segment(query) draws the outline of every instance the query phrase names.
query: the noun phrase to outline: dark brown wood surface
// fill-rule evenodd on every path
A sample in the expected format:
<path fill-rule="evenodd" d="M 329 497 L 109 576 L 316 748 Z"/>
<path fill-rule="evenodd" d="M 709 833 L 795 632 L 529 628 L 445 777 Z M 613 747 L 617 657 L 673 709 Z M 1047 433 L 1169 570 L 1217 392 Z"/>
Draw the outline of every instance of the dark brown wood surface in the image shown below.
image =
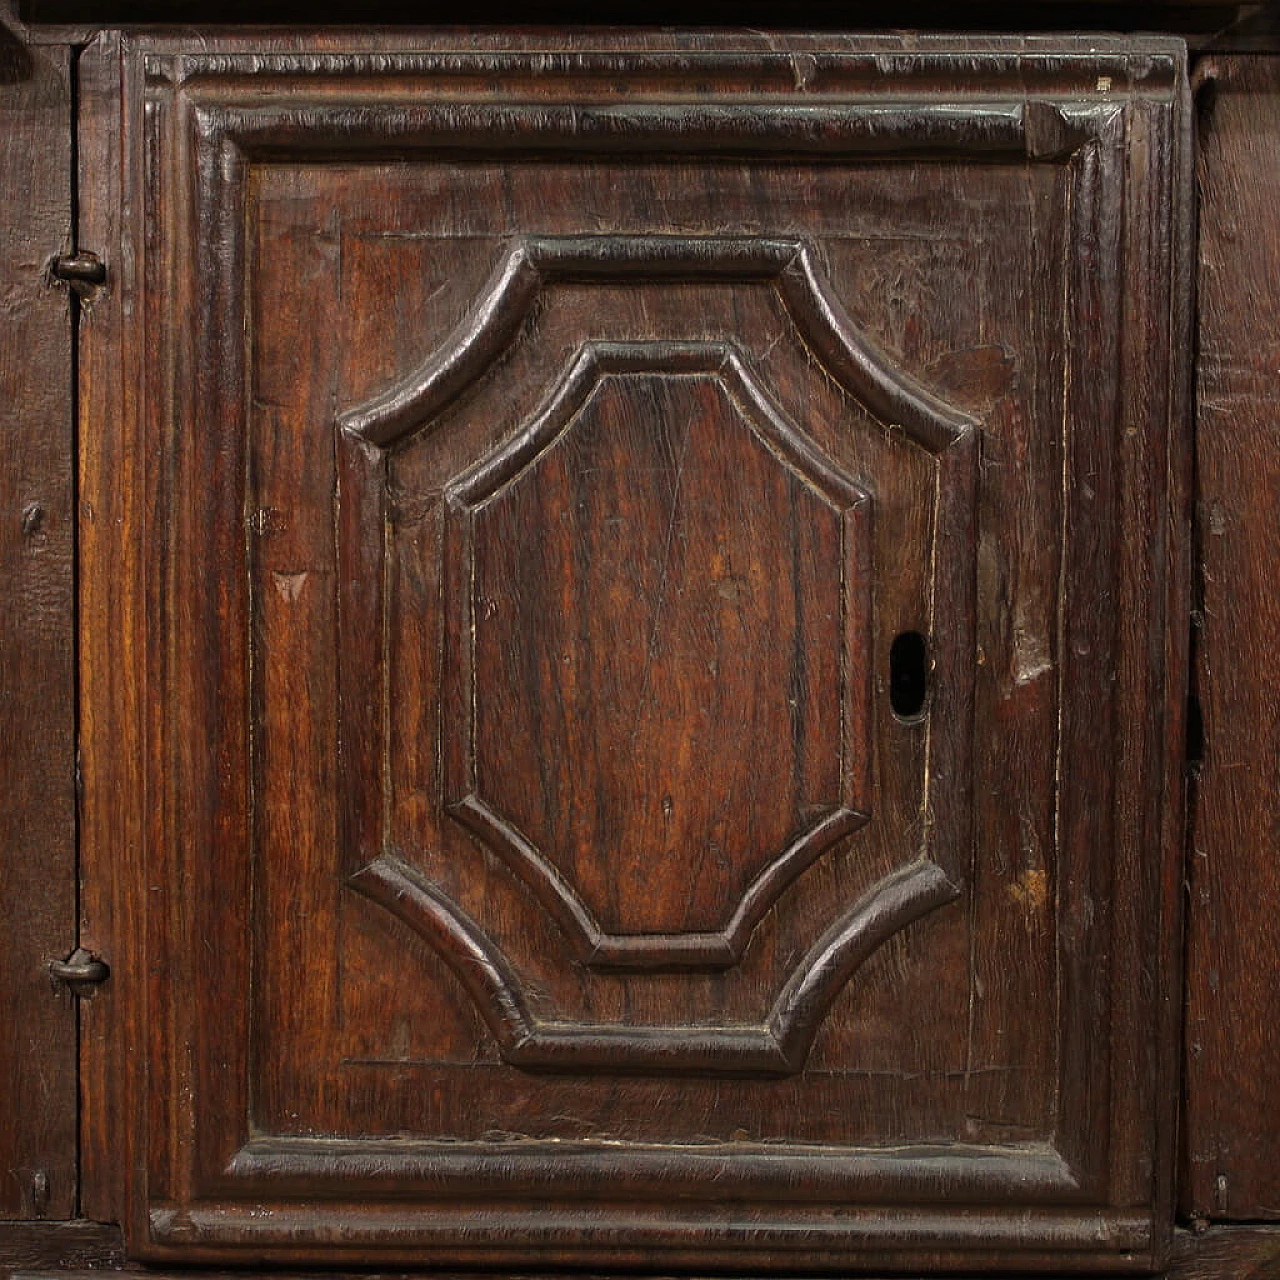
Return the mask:
<path fill-rule="evenodd" d="M 1005 0 L 914 0 L 909 6 L 894 0 L 794 0 L 783 8 L 774 0 L 699 0 L 694 7 L 671 0 L 615 0 L 606 15 L 583 0 L 475 0 L 466 10 L 417 0 L 368 0 L 363 4 L 317 0 L 20 0 L 25 18 L 48 31 L 48 24 L 76 23 L 58 33 L 83 40 L 91 29 L 141 23 L 160 24 L 273 23 L 301 28 L 323 24 L 361 26 L 373 23 L 424 24 L 536 24 L 556 29 L 600 23 L 646 27 L 754 27 L 784 30 L 875 30 L 1107 32 L 1162 31 L 1222 47 L 1224 40 L 1248 38 L 1256 42 L 1245 47 L 1276 48 L 1275 29 L 1264 6 L 1242 5 L 1236 0 L 1031 0 L 1016 6 Z"/>
<path fill-rule="evenodd" d="M 70 304 L 65 290 L 50 287 L 44 271 L 49 258 L 71 246 L 71 104 L 68 49 L 30 47 L 4 22 L 0 5 L 0 792 L 0 1175 L 0 1218 L 58 1218 L 74 1214 L 76 1202 L 76 1017 L 73 997 L 50 980 L 46 965 L 69 954 L 76 942 L 74 678 L 72 622 L 74 538 Z"/>
<path fill-rule="evenodd" d="M 1239 1226 L 1214 1227 L 1202 1234 L 1178 1232 L 1169 1271 L 1169 1280 L 1276 1280 L 1280 1275 L 1280 1230 Z"/>
<path fill-rule="evenodd" d="M 1280 681 L 1273 661 L 1272 623 L 1280 624 L 1277 572 L 1280 565 L 1280 459 L 1276 389 L 1280 379 L 1280 241 L 1274 214 L 1280 197 L 1280 64 L 1269 58 L 1218 58 L 1200 66 L 1200 235 L 1197 415 L 1199 619 L 1196 679 L 1205 730 L 1191 847 L 1186 1083 L 1187 1121 L 1184 1209 L 1214 1218 L 1280 1218 L 1280 983 L 1280 862 L 1274 857 L 1280 809 Z"/>
<path fill-rule="evenodd" d="M 1265 905 L 1276 888 L 1265 855 L 1268 814 L 1276 806 L 1263 749 L 1271 701 L 1255 656 L 1269 620 L 1268 566 L 1275 560 L 1262 512 L 1278 479 L 1267 466 L 1267 380 L 1273 375 L 1262 323 L 1280 302 L 1271 238 L 1249 233 L 1264 224 L 1276 193 L 1270 157 L 1279 126 L 1278 75 L 1261 58 L 1219 59 L 1205 70 L 1201 171 L 1200 529 L 1205 574 L 1198 679 L 1207 725 L 1191 875 L 1193 897 L 1188 976 L 1187 1150 L 1183 1208 L 1196 1213 L 1233 1218 L 1271 1216 L 1278 1207 L 1271 1108 L 1278 1060 L 1269 977 L 1276 967 L 1275 932 Z M 16 760 L 10 796 L 42 797 L 37 809 L 10 811 L 22 823 L 23 840 L 5 842 L 6 851 L 47 829 L 69 850 L 70 787 L 41 764 L 70 750 L 70 468 L 58 460 L 70 436 L 35 432 L 26 414 L 6 441 L 5 482 L 12 485 L 22 520 L 30 466 L 54 480 L 44 493 L 63 493 L 56 535 L 43 542 L 37 580 L 54 591 L 53 605 L 37 612 L 51 625 L 36 633 L 25 604 L 6 616 L 5 664 L 21 662 L 22 680 L 7 682 L 23 720 L 6 736 L 6 750 Z M 29 269 L 44 260 L 51 204 L 39 197 L 40 174 L 55 200 L 66 168 L 51 151 L 40 156 L 35 183 L 17 161 L 33 162 L 39 150 L 25 140 L 35 130 L 66 135 L 65 51 L 0 40 L 0 110 L 6 123 L 6 156 L 0 165 L 0 206 L 21 211 L 3 221 L 6 252 L 34 227 L 41 245 L 17 245 L 18 290 L 5 293 L 4 324 L 27 326 L 17 341 L 0 346 L 0 372 L 17 388 L 15 404 L 36 402 L 39 417 L 61 392 L 31 363 L 11 357 L 44 344 L 48 359 L 67 341 L 65 295 L 26 293 Z M 49 1053 L 37 1087 L 73 1091 L 67 1055 L 74 1018 L 68 1001 L 43 982 L 43 961 L 69 948 L 73 896 L 57 892 L 66 916 L 30 912 L 0 947 L 29 966 L 28 939 L 20 934 L 33 925 L 56 945 L 46 946 L 35 969 L 17 969 L 64 1051 Z M 0 1106 L 0 1154 L 16 1143 L 49 1142 L 69 1162 L 73 1146 L 73 1108 L 27 1110 L 7 1100 L 29 1094 L 38 1057 L 0 1040 L 0 1062 L 22 1072 Z M 1193 1249 L 1184 1245 L 1172 1275 L 1269 1275 L 1275 1269 L 1275 1241 L 1214 1232 Z M 0 1196 L 0 1212 L 23 1217 L 72 1211 L 73 1180 L 46 1202 L 33 1173 L 57 1161 L 9 1160 L 11 1204 Z M 4 588 L 31 599 L 31 534 L 56 531 L 33 513 L 16 536 Z M 50 731 L 33 740 L 24 721 L 35 688 L 60 688 L 66 715 L 60 736 L 56 702 L 44 702 Z M 16 885 L 27 903 L 56 886 L 42 873 L 36 885 Z M 974 366 L 943 372 L 937 386 L 977 375 Z M 110 1188 L 93 1192 L 100 1213 L 112 1212 Z M 28 879 L 38 859 L 8 858 Z M 66 242 L 70 208 L 61 215 L 58 246 Z M 1003 980 L 999 957 L 986 960 L 996 981 Z M 40 1249 L 13 1256 L 35 1266 Z M 116 1136 L 98 1126 L 97 1140 L 106 1145 Z M 102 1078 L 88 1081 L 91 1097 L 104 1088 Z M 997 377 L 1002 355 L 980 377 Z M 75 884 L 65 862 L 62 890 Z M 48 1034 L 37 1041 L 45 1050 L 52 1044 Z"/>
<path fill-rule="evenodd" d="M 231 1271 L 191 1270 L 166 1271 L 124 1262 L 123 1242 L 117 1229 L 84 1222 L 39 1225 L 10 1224 L 0 1227 L 0 1280 L 102 1280 L 104 1273 L 155 1280 L 323 1280 L 333 1272 L 292 1273 L 276 1270 L 265 1272 L 250 1267 Z M 1162 1280 L 1276 1280 L 1280 1275 L 1280 1230 L 1260 1228 L 1215 1227 L 1202 1235 L 1181 1229 L 1174 1235 L 1169 1264 L 1160 1274 Z M 568 1280 L 553 1272 L 525 1273 L 517 1268 L 503 1272 L 505 1280 Z M 476 1280 L 477 1273 L 459 1274 L 438 1270 L 432 1273 L 439 1280 Z M 976 1280 L 993 1275 L 990 1270 L 979 1273 L 953 1273 L 949 1280 Z M 400 1276 L 382 1271 L 378 1280 L 407 1280 L 423 1274 L 420 1270 Z M 578 1280 L 607 1280 L 596 1274 L 578 1272 Z M 651 1280 L 668 1280 L 665 1272 L 650 1272 Z M 1052 1273 L 1038 1273 L 1038 1280 L 1054 1280 Z M 861 1280 L 878 1280 L 872 1273 L 864 1273 Z"/>
<path fill-rule="evenodd" d="M 7 1280 L 12 1273 L 39 1270 L 82 1272 L 91 1268 L 100 1271 L 119 1269 L 126 1258 L 119 1228 L 81 1220 L 56 1222 L 0 1222 L 0 1280 Z"/>
<path fill-rule="evenodd" d="M 153 1280 L 264 1280 L 303 1280 L 299 1275 L 276 1271 L 264 1273 L 248 1268 L 230 1272 L 188 1270 L 168 1273 L 126 1262 L 122 1237 L 117 1228 L 84 1221 L 39 1224 L 7 1223 L 0 1226 L 0 1280 L 100 1280 L 104 1273 L 149 1277 Z M 1215 1227 L 1202 1234 L 1181 1230 L 1175 1233 L 1164 1280 L 1275 1280 L 1280 1274 L 1280 1230 L 1242 1227 Z M 517 1269 L 504 1273 L 509 1280 L 526 1280 Z M 967 1276 L 956 1275 L 952 1280 L 977 1280 L 972 1272 Z M 436 1272 L 442 1280 L 450 1280 L 449 1272 Z M 312 1273 L 312 1280 L 331 1273 Z M 562 1280 L 545 1272 L 546 1280 Z M 395 1280 L 383 1271 L 383 1280 Z M 1040 1280 L 1053 1280 L 1042 1272 Z M 598 1280 L 588 1274 L 582 1280 Z"/>
<path fill-rule="evenodd" d="M 1171 1228 L 1186 570 L 1187 94 L 1175 42 L 580 35 L 357 36 L 108 36 L 82 59 L 83 232 L 119 265 L 82 326 L 86 935 L 119 975 L 86 1012 L 85 1157 L 94 1213 L 123 1215 L 131 1251 L 151 1259 L 693 1266 L 1144 1268 L 1163 1253 Z M 923 706 L 895 705 L 890 654 L 916 632 L 929 654 Z"/>
<path fill-rule="evenodd" d="M 82 944 L 108 958 L 113 970 L 109 985 L 81 1008 L 81 1108 L 82 1210 L 89 1219 L 117 1223 L 137 1164 L 130 1130 L 113 1122 L 114 1100 L 126 1095 L 141 1064 L 138 1044 L 120 1037 L 120 1014 L 145 972 L 141 960 L 118 943 L 131 899 L 130 885 L 147 884 L 141 857 L 143 812 L 122 804 L 123 794 L 141 775 L 145 737 L 138 726 L 138 665 L 159 657 L 146 651 L 137 596 L 138 562 L 148 554 L 144 513 L 151 488 L 145 452 L 122 429 L 122 405 L 137 383 L 135 370 L 124 364 L 119 336 L 124 326 L 121 292 L 133 283 L 132 262 L 121 253 L 121 227 L 131 211 L 113 138 L 119 126 L 118 94 L 103 69 L 116 45 L 116 37 L 104 36 L 78 60 L 77 152 L 79 235 L 110 265 L 105 285 L 82 311 L 78 332 L 79 433 L 79 545 L 82 565 L 92 562 L 99 539 L 127 526 L 139 555 L 125 559 L 107 553 L 100 573 L 80 573 L 79 659 L 81 688 L 81 772 L 82 799 L 81 850 L 116 848 L 117 876 L 105 880 L 88 874 L 82 904 Z M 120 751 L 121 736 L 135 743 L 135 750 Z"/>

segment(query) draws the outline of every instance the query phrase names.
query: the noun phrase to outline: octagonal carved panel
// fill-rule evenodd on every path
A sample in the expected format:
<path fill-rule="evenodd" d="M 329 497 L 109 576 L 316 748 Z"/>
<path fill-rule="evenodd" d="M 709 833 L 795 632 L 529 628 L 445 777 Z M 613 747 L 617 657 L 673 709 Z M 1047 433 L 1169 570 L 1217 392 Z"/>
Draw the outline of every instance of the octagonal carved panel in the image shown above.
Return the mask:
<path fill-rule="evenodd" d="M 883 448 L 916 457 L 918 482 L 945 466 L 947 507 L 963 501 L 976 437 L 972 423 L 897 373 L 849 325 L 806 246 L 786 239 L 616 237 L 526 238 L 513 244 L 452 338 L 405 381 L 340 419 L 343 436 L 366 455 L 426 456 L 436 422 L 481 423 L 500 410 L 491 376 L 540 325 L 552 286 L 647 287 L 661 310 L 663 286 L 762 289 L 783 303 L 793 346 L 780 368 L 817 359 L 842 392 L 784 408 L 735 330 L 694 338 L 680 317 L 612 327 L 605 313 L 545 379 L 541 401 L 426 500 L 440 503 L 439 580 L 439 806 L 522 882 L 563 940 L 567 959 L 589 971 L 640 976 L 726 972 L 740 965 L 758 927 L 803 872 L 871 819 L 873 683 L 874 475 L 854 475 L 819 443 L 841 437 L 850 394 L 888 427 Z M 861 961 L 893 932 L 958 895 L 955 879 L 924 855 L 909 856 L 851 902 L 833 903 L 751 1021 L 603 1023 L 540 1015 L 486 920 L 475 868 L 468 907 L 389 845 L 351 881 L 433 943 L 470 991 L 508 1061 L 523 1066 L 784 1074 L 800 1070 L 827 1008 Z"/>
<path fill-rule="evenodd" d="M 449 809 L 506 857 L 578 944 L 581 956 L 592 965 L 640 967 L 732 964 L 760 916 L 803 866 L 867 819 L 867 494 L 822 459 L 723 344 L 595 343 L 583 349 L 544 410 L 516 437 L 450 488 L 446 609 L 465 613 L 448 678 L 458 694 L 444 723 Z"/>

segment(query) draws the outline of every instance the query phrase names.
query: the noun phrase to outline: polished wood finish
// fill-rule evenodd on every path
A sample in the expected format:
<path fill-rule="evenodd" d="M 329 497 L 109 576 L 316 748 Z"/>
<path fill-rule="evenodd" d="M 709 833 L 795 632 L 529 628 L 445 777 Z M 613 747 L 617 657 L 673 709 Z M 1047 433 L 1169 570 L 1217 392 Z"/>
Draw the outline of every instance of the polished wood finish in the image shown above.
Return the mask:
<path fill-rule="evenodd" d="M 1187 1164 L 1182 1196 L 1185 1211 L 1215 1218 L 1280 1218 L 1280 1117 L 1275 1104 L 1280 1091 L 1280 935 L 1274 909 L 1280 890 L 1280 871 L 1272 851 L 1280 787 L 1280 686 L 1271 660 L 1271 622 L 1280 620 L 1274 587 L 1280 546 L 1271 512 L 1280 483 L 1280 465 L 1275 447 L 1276 311 L 1280 306 L 1280 245 L 1272 214 L 1280 194 L 1280 172 L 1273 160 L 1280 137 L 1280 67 L 1266 59 L 1216 57 L 1200 67 L 1200 332 L 1197 367 L 1198 569 L 1196 689 L 1204 720 L 1191 839 L 1187 1043 Z"/>
<path fill-rule="evenodd" d="M 50 979 L 47 964 L 66 957 L 76 945 L 75 752 L 75 677 L 72 627 L 74 536 L 71 331 L 70 304 L 66 289 L 53 287 L 45 270 L 51 257 L 71 247 L 71 103 L 69 50 L 28 47 L 0 12 L 0 443 L 0 776 L 4 794 L 0 809 L 0 1172 L 0 1219 L 63 1218 L 76 1212 L 76 1018 L 74 996 Z"/>
<path fill-rule="evenodd" d="M 233 35 L 104 37 L 82 58 L 82 235 L 116 266 L 81 333 L 85 930 L 118 975 L 85 1014 L 85 1169 L 95 1215 L 121 1215 L 132 1254 L 151 1260 L 531 1266 L 1140 1270 L 1158 1262 L 1170 1239 L 1177 1030 L 1187 533 L 1188 103 L 1181 49 L 1171 41 L 578 35 Z M 929 663 L 923 706 L 899 715 L 890 696 L 894 640 L 923 636 Z"/>

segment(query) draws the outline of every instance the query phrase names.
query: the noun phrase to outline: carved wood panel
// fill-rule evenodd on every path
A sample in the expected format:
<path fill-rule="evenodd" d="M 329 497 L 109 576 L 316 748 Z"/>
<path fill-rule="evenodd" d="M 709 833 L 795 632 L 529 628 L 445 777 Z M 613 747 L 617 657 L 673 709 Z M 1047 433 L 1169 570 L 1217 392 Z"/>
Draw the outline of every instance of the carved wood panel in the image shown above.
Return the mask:
<path fill-rule="evenodd" d="M 117 633 L 137 634 L 132 685 L 96 687 L 109 713 L 89 750 L 98 771 L 121 736 L 142 751 L 132 789 L 91 791 L 95 849 L 113 831 L 139 861 L 89 885 L 90 913 L 133 968 L 112 997 L 145 1034 L 144 1065 L 109 1035 L 92 1047 L 111 1086 L 89 1104 L 104 1133 L 127 1105 L 138 1171 L 120 1186 L 133 1253 L 147 1258 L 700 1265 L 730 1253 L 739 1267 L 1145 1265 L 1160 1251 L 1169 1139 L 1149 1122 L 1170 1064 L 1176 844 L 1160 817 L 1172 804 L 1180 649 L 1165 621 L 1183 591 L 1181 377 L 1170 351 L 1182 319 L 1183 67 L 1174 44 L 902 45 L 900 41 L 585 36 L 549 52 L 532 37 L 400 36 L 332 40 L 126 37 L 87 56 L 86 89 L 102 139 L 121 137 L 120 188 L 89 197 L 89 221 L 122 201 L 121 264 L 86 347 L 87 491 L 109 512 L 122 466 L 150 498 L 136 541 L 95 520 L 85 570 L 123 556 L 132 573 L 90 600 L 86 642 L 106 659 Z"/>

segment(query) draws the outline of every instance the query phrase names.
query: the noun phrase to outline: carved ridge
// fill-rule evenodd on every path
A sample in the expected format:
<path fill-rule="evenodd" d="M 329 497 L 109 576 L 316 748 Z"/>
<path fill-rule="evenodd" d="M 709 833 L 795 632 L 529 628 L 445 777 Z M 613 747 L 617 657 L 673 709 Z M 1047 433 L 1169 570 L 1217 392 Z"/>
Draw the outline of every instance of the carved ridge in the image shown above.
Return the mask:
<path fill-rule="evenodd" d="M 863 962 L 891 936 L 958 897 L 960 890 L 937 864 L 925 858 L 893 872 L 865 893 L 809 950 L 781 989 L 764 1024 L 706 1028 L 679 1026 L 628 1027 L 538 1020 L 529 1012 L 518 976 L 501 951 L 457 904 L 401 860 L 383 853 L 351 878 L 353 888 L 395 915 L 433 946 L 469 992 L 507 1063 L 523 1068 L 577 1070 L 598 1068 L 652 1072 L 788 1075 L 802 1071 L 826 1010 Z"/>
<path fill-rule="evenodd" d="M 337 426 L 343 431 L 379 448 L 389 448 L 422 429 L 491 365 L 518 334 L 543 287 L 554 282 L 630 279 L 757 279 L 774 283 L 801 335 L 841 385 L 884 422 L 897 426 L 928 452 L 937 453 L 978 425 L 892 366 L 858 330 L 830 288 L 809 247 L 800 240 L 742 237 L 585 236 L 581 237 L 528 237 L 517 240 L 504 254 L 470 312 L 424 364 L 386 392 L 340 415 Z"/>
<path fill-rule="evenodd" d="M 225 1169 L 227 1178 L 285 1195 L 310 1196 L 315 1179 L 338 1184 L 351 1196 L 377 1190 L 392 1176 L 403 1190 L 427 1194 L 439 1187 L 447 1169 L 451 1185 L 491 1192 L 494 1166 L 500 1164 L 505 1191 L 545 1196 L 553 1185 L 572 1191 L 582 1186 L 580 1179 L 606 1181 L 614 1192 L 657 1186 L 685 1202 L 722 1199 L 736 1190 L 765 1180 L 774 1204 L 812 1203 L 830 1197 L 867 1206 L 954 1200 L 959 1186 L 967 1188 L 969 1203 L 1008 1200 L 1011 1195 L 1030 1201 L 1079 1202 L 1083 1188 L 1067 1162 L 1050 1145 L 1010 1147 L 959 1143 L 913 1144 L 907 1147 L 846 1149 L 798 1144 L 781 1151 L 772 1143 L 733 1142 L 683 1147 L 628 1143 L 628 1171 L 619 1169 L 613 1143 L 589 1140 L 486 1140 L 479 1150 L 458 1144 L 401 1138 L 334 1140 L 326 1137 L 254 1136 L 232 1156 Z"/>
<path fill-rule="evenodd" d="M 339 427 L 348 434 L 384 448 L 406 437 L 447 405 L 496 358 L 518 332 L 542 284 L 542 276 L 523 244 L 518 244 L 503 257 L 473 309 L 455 329 L 448 343 L 430 358 L 411 378 L 363 407 L 341 416 Z"/>
<path fill-rule="evenodd" d="M 901 427 L 908 437 L 932 454 L 940 453 L 961 437 L 976 429 L 976 423 L 897 370 L 859 334 L 831 288 L 808 246 L 800 245 L 779 276 L 779 290 L 794 321 L 823 364 L 884 423 Z"/>
<path fill-rule="evenodd" d="M 986 37 L 983 49 L 908 42 L 892 35 L 862 36 L 841 45 L 818 46 L 810 39 L 769 38 L 723 33 L 724 47 L 711 51 L 660 43 L 648 37 L 579 49 L 556 48 L 539 39 L 461 42 L 447 38 L 407 49 L 401 40 L 359 50 L 287 51 L 242 48 L 225 39 L 219 46 L 173 55 L 171 43 L 153 38 L 142 58 L 148 74 L 166 73 L 188 89 L 226 95 L 245 84 L 258 89 L 265 76 L 288 81 L 322 76 L 342 79 L 349 95 L 353 84 L 394 76 L 426 80 L 459 75 L 528 80 L 534 57 L 540 82 L 589 86 L 593 80 L 613 85 L 621 74 L 677 84 L 749 76 L 772 106 L 790 99 L 813 110 L 830 108 L 797 98 L 794 59 L 801 54 L 811 59 L 813 75 L 805 87 L 857 96 L 838 105 L 847 113 L 867 113 L 870 95 L 886 96 L 885 59 L 892 60 L 893 81 L 909 91 L 916 82 L 932 87 L 941 76 L 955 89 L 952 103 L 889 99 L 899 111 L 948 118 L 962 113 L 991 112 L 995 100 L 1013 98 L 1008 111 L 1017 112 L 1029 96 L 1079 96 L 1080 86 L 1106 73 L 1125 86 L 1138 77 L 1141 91 L 1149 95 L 1176 89 L 1179 62 L 1165 37 L 1057 37 L 1053 50 L 1036 49 L 1018 36 Z"/>
<path fill-rule="evenodd" d="M 725 928 L 721 931 L 625 935 L 602 931 L 592 912 L 573 887 L 514 827 L 504 821 L 473 793 L 449 805 L 448 811 L 492 848 L 505 855 L 504 860 L 536 894 L 541 904 L 555 917 L 575 945 L 579 960 L 589 967 L 602 970 L 643 969 L 648 972 L 696 968 L 710 970 L 730 968 L 740 960 L 752 930 L 785 887 L 831 845 L 865 825 L 868 814 L 840 807 L 822 817 L 760 871 L 745 891 Z"/>
<path fill-rule="evenodd" d="M 469 739 L 473 731 L 474 703 L 465 693 L 457 715 L 467 744 L 463 750 L 445 752 L 446 810 L 502 857 L 564 930 L 581 962 L 595 969 L 712 970 L 730 968 L 740 960 L 755 926 L 789 884 L 828 848 L 868 822 L 869 763 L 864 754 L 855 759 L 851 741 L 841 741 L 844 803 L 829 807 L 756 873 L 720 931 L 620 935 L 603 930 L 575 888 L 527 837 L 490 807 L 478 793 Z M 513 438 L 452 483 L 446 491 L 447 517 L 456 530 L 455 545 L 470 550 L 469 512 L 520 474 L 573 422 L 572 412 L 601 374 L 661 368 L 666 373 L 717 372 L 744 415 L 748 427 L 793 474 L 841 514 L 846 553 L 856 539 L 852 524 L 869 495 L 834 468 L 789 420 L 751 376 L 729 343 L 647 341 L 622 343 L 592 342 L 584 345 L 541 411 Z M 470 650 L 464 640 L 461 654 L 465 689 L 471 685 Z M 860 583 L 845 581 L 846 592 L 860 590 Z M 761 260 L 754 252 L 745 261 Z"/>

